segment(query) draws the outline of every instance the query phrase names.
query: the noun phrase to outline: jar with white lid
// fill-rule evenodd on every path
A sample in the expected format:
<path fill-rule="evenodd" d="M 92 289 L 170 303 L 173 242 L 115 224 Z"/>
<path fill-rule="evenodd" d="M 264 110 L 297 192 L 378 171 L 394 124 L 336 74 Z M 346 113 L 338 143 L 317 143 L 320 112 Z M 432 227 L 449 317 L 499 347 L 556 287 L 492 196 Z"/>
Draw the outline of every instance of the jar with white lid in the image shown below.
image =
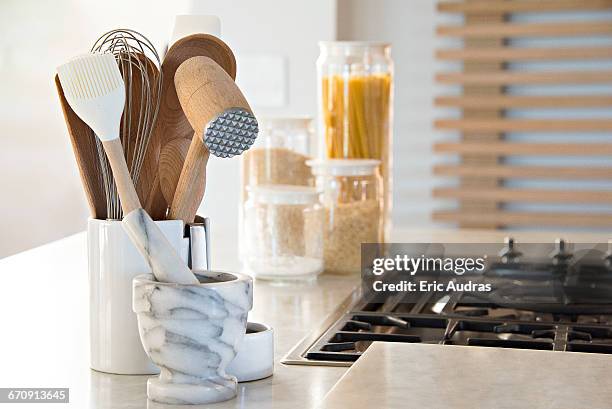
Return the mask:
<path fill-rule="evenodd" d="M 319 194 L 314 187 L 282 185 L 247 186 L 248 198 L 244 208 L 244 247 L 243 259 L 246 272 L 260 279 L 288 281 L 301 281 L 315 279 L 317 275 L 323 271 L 323 209 L 319 202 Z"/>
<path fill-rule="evenodd" d="M 380 161 L 368 159 L 334 159 L 311 161 L 307 162 L 311 166 L 316 179 L 317 189 L 323 192 L 322 201 L 325 210 L 324 223 L 324 256 L 325 272 L 333 274 L 352 274 L 361 272 L 361 243 L 381 243 L 383 239 L 383 232 L 384 220 L 383 214 L 384 202 L 382 192 L 382 182 L 380 172 Z"/>

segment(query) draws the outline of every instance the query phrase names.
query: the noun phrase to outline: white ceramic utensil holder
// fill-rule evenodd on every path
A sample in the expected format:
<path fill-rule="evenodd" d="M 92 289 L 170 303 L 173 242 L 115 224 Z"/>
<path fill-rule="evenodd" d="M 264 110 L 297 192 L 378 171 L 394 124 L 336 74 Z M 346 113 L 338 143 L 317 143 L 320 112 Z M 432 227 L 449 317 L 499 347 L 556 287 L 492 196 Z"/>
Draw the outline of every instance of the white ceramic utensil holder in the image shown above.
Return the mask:
<path fill-rule="evenodd" d="M 89 219 L 87 232 L 90 298 L 90 367 L 98 371 L 116 374 L 146 375 L 159 373 L 159 368 L 153 364 L 144 351 L 139 335 L 136 316 L 132 309 L 132 281 L 134 277 L 151 272 L 143 257 L 132 243 L 124 230 L 120 221 Z M 190 246 L 190 238 L 184 238 L 184 223 L 178 219 L 156 222 L 168 240 L 186 264 L 194 256 L 199 259 L 209 260 L 207 245 L 207 241 L 198 240 L 199 247 Z"/>

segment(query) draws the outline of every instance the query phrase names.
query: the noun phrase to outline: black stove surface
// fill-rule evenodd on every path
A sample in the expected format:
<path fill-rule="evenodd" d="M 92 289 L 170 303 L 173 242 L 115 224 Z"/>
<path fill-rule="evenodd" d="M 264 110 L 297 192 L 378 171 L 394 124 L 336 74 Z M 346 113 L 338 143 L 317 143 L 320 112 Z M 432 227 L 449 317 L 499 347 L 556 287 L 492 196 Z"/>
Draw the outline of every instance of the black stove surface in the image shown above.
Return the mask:
<path fill-rule="evenodd" d="M 378 296 L 363 295 L 353 307 L 335 322 L 310 347 L 303 356 L 308 360 L 330 362 L 355 362 L 373 341 L 378 341 L 456 345 L 612 354 L 612 272 L 604 265 L 572 266 L 571 272 L 561 264 L 493 264 L 484 275 L 486 279 L 497 284 L 496 290 L 484 300 L 482 295 L 458 292 L 450 293 L 400 293 L 388 296 L 383 300 Z"/>

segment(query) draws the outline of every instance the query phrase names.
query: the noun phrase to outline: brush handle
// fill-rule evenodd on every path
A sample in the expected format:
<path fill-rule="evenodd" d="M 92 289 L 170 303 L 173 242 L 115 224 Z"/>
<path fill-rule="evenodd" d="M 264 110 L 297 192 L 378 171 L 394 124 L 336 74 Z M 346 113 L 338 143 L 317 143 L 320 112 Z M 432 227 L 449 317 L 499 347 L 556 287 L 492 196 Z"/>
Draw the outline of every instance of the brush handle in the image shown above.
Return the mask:
<path fill-rule="evenodd" d="M 184 284 L 197 284 L 198 280 L 177 254 L 159 228 L 147 213 L 142 208 L 128 170 L 120 140 L 116 138 L 102 142 L 104 148 L 110 164 L 117 187 L 124 215 L 122 224 L 131 240 L 148 263 L 157 281 Z"/>
<path fill-rule="evenodd" d="M 133 183 L 125 160 L 123 148 L 120 139 L 111 139 L 113 140 L 102 141 L 103 146 L 109 161 L 117 187 L 124 215 L 128 214 L 132 211 L 141 207 L 140 201 Z"/>
<path fill-rule="evenodd" d="M 201 139 L 194 135 L 191 142 L 179 179 L 170 208 L 169 214 L 169 218 L 175 220 L 182 220 L 186 223 L 193 223 L 199 206 L 204 196 L 206 181 L 206 168 L 210 153 L 203 143 Z"/>

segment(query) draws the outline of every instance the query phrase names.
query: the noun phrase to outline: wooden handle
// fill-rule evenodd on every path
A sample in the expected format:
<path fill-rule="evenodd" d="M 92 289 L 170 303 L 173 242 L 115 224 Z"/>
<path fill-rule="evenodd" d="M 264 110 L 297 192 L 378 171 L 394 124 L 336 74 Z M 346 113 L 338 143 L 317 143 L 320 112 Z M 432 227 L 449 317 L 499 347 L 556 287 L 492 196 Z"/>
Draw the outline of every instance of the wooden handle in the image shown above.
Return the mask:
<path fill-rule="evenodd" d="M 211 58 L 200 56 L 191 58 L 182 63 L 176 71 L 174 79 L 178 98 L 185 114 L 197 136 L 202 139 L 207 124 L 213 119 L 230 108 L 241 108 L 253 113 L 243 94 L 230 76 Z"/>
<path fill-rule="evenodd" d="M 190 145 L 192 139 L 180 138 L 168 142 L 162 149 L 160 154 L 158 176 L 159 174 L 160 189 L 166 202 L 172 204 L 174 196 L 179 180 L 182 169 L 186 160 Z"/>
<path fill-rule="evenodd" d="M 186 223 L 190 223 L 194 221 L 199 206 L 203 198 L 205 189 L 206 167 L 210 153 L 198 136 L 194 134 L 179 179 L 169 213 L 168 218 L 175 220 L 182 220 Z"/>
<path fill-rule="evenodd" d="M 136 209 L 142 208 L 133 183 L 125 160 L 123 148 L 119 139 L 108 140 L 110 141 L 102 141 L 103 146 L 109 161 L 115 181 L 119 195 L 124 215 L 127 215 Z"/>
<path fill-rule="evenodd" d="M 165 220 L 167 215 L 168 205 L 165 199 L 161 188 L 161 184 L 159 174 L 156 174 L 152 184 L 150 192 L 149 192 L 145 206 L 146 212 L 151 216 L 153 220 Z"/>

